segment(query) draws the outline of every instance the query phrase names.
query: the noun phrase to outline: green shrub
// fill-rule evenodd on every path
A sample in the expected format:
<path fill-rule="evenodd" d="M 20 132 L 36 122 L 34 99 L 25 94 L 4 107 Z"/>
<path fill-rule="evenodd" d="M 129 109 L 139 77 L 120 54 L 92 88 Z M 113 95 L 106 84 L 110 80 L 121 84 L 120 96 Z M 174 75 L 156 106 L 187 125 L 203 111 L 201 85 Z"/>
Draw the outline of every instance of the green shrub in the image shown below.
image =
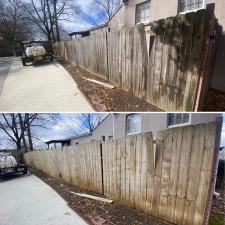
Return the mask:
<path fill-rule="evenodd" d="M 209 225 L 225 225 L 225 222 L 223 218 L 218 216 L 213 216 L 215 217 L 210 218 Z"/>

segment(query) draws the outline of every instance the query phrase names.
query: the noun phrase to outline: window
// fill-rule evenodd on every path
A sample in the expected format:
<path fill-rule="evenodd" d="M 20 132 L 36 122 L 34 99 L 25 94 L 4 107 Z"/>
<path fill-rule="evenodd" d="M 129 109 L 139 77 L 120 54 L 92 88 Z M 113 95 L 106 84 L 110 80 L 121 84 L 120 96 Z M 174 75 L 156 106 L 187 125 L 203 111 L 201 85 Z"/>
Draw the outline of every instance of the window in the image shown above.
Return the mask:
<path fill-rule="evenodd" d="M 197 10 L 203 8 L 204 4 L 203 3 L 204 0 L 179 0 L 178 9 L 179 13 L 191 11 Z"/>
<path fill-rule="evenodd" d="M 105 141 L 105 136 L 101 136 L 101 140 L 104 141 Z"/>
<path fill-rule="evenodd" d="M 188 113 L 171 113 L 169 114 L 168 115 L 168 127 L 172 127 L 185 125 L 190 124 L 191 120 L 191 115 Z"/>
<path fill-rule="evenodd" d="M 113 136 L 109 136 L 108 139 L 109 140 L 113 140 Z"/>
<path fill-rule="evenodd" d="M 150 20 L 150 1 L 146 1 L 146 2 L 139 4 L 136 6 L 136 23 L 142 23 L 149 22 Z"/>
<path fill-rule="evenodd" d="M 127 115 L 126 120 L 126 134 L 131 135 L 129 134 L 134 134 L 142 132 L 141 131 L 141 115 L 139 114 L 129 114 L 131 115 Z"/>

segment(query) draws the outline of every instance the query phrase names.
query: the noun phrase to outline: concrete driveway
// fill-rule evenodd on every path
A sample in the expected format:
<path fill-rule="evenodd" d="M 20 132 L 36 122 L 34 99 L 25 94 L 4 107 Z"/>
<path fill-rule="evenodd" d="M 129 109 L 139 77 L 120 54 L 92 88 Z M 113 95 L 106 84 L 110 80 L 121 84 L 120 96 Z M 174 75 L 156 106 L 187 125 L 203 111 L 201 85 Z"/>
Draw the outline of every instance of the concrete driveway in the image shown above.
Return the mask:
<path fill-rule="evenodd" d="M 10 179 L 4 180 L 0 180 L 0 200 L 1 204 L 0 215 L 0 224 L 3 225 L 88 225 L 83 219 L 68 207 L 66 203 L 56 192 L 34 175 L 28 175 L 24 176 L 21 176 Z"/>
<path fill-rule="evenodd" d="M 31 112 L 82 112 L 93 111 L 92 107 L 77 86 L 77 85 L 68 72 L 57 62 L 49 62 L 23 67 L 19 58 L 13 57 L 6 58 L 0 58 L 0 111 L 5 112 Z"/>
<path fill-rule="evenodd" d="M 12 63 L 12 59 L 9 57 L 3 57 L 5 58 L 0 58 L 0 95 L 5 81 L 7 77 L 9 70 L 10 67 Z"/>

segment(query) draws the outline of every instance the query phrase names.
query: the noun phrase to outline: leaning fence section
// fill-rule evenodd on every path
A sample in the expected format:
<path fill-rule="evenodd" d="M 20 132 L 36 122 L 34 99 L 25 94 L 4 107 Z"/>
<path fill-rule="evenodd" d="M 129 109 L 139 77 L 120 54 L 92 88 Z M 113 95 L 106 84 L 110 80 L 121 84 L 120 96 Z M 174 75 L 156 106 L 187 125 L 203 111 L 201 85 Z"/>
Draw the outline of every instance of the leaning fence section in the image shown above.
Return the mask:
<path fill-rule="evenodd" d="M 54 44 L 55 54 L 63 57 L 76 65 L 85 69 L 95 74 L 100 77 L 113 83 L 136 96 L 166 111 L 192 111 L 199 108 L 206 91 L 212 70 L 213 63 L 206 62 L 213 62 L 214 56 L 211 49 L 216 41 L 211 38 L 216 28 L 216 21 L 213 7 L 210 5 L 205 9 L 195 12 L 164 19 L 150 23 L 150 38 L 146 42 L 145 26 L 142 24 L 129 28 L 125 28 L 119 31 L 113 32 L 108 32 L 75 40 L 68 41 L 64 41 Z M 149 52 L 147 47 L 149 44 Z"/>
<path fill-rule="evenodd" d="M 213 189 L 215 183 L 214 176 L 216 169 L 216 160 L 218 152 L 218 140 L 220 139 L 221 125 L 216 122 L 211 122 L 213 123 L 188 126 L 164 130 L 159 132 L 157 138 L 155 146 L 151 133 L 147 133 L 130 136 L 124 138 L 102 142 L 96 142 L 79 145 L 75 147 L 68 147 L 61 151 L 42 151 L 25 154 L 25 160 L 27 164 L 45 172 L 56 178 L 61 178 L 68 182 L 82 187 L 86 189 L 95 191 L 122 204 L 142 211 L 146 213 L 175 224 L 198 225 L 206 225 L 208 218 Z"/>

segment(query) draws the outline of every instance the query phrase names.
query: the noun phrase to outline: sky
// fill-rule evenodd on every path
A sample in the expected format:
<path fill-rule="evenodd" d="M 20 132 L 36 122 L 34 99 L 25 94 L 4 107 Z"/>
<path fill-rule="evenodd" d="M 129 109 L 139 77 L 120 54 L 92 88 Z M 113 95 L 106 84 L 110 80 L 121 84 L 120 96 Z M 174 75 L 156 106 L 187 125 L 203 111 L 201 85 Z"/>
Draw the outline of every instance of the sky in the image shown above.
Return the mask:
<path fill-rule="evenodd" d="M 81 17 L 83 18 L 75 18 L 73 21 L 75 22 L 71 22 L 65 21 L 67 22 L 62 23 L 64 27 L 68 33 L 76 31 L 83 31 L 88 29 L 96 25 L 98 25 L 102 23 L 100 19 L 99 18 L 100 13 L 101 15 L 101 11 L 95 12 L 95 13 L 92 11 L 93 7 L 93 0 L 73 0 L 74 2 L 74 4 L 78 5 L 84 13 L 85 14 Z"/>
<path fill-rule="evenodd" d="M 52 129 L 41 129 L 39 128 L 34 130 L 36 136 L 38 136 L 42 141 L 46 141 L 54 139 L 61 139 L 68 138 L 76 136 L 76 134 L 70 131 L 73 130 L 75 126 L 80 128 L 81 129 L 77 131 L 80 133 L 85 132 L 85 130 L 81 121 L 74 119 L 75 118 L 70 116 L 74 114 L 57 114 L 59 119 L 55 120 L 55 122 L 51 123 L 48 127 Z M 223 124 L 221 138 L 221 147 L 225 147 L 225 114 L 223 114 Z M 13 145 L 8 143 L 8 141 L 0 139 L 0 149 L 7 148 L 13 148 Z M 37 140 L 34 140 L 34 146 L 38 147 L 39 148 L 41 147 L 45 148 L 47 147 L 44 143 Z M 4 135 L 0 130 L 0 134 L 2 138 Z M 103 115 L 107 116 L 107 112 Z"/>
<path fill-rule="evenodd" d="M 220 146 L 223 147 L 225 147 L 225 114 L 223 114 L 223 124 L 221 138 L 221 142 Z"/>
<path fill-rule="evenodd" d="M 45 148 L 48 146 L 43 142 L 56 139 L 61 139 L 70 138 L 76 136 L 76 135 L 88 132 L 81 120 L 77 118 L 74 115 L 76 114 L 62 113 L 57 113 L 59 114 L 54 114 L 54 119 L 44 125 L 47 128 L 32 128 L 33 134 L 41 140 L 33 139 L 34 145 L 34 147 L 39 148 Z M 11 142 L 7 140 L 7 135 L 5 135 L 5 133 L 0 130 L 0 149 L 6 149 L 8 148 L 13 150 L 14 146 Z M 102 119 L 108 115 L 108 113 L 100 113 L 98 114 L 102 116 Z M 98 115 L 94 113 L 92 116 L 94 118 Z"/>

